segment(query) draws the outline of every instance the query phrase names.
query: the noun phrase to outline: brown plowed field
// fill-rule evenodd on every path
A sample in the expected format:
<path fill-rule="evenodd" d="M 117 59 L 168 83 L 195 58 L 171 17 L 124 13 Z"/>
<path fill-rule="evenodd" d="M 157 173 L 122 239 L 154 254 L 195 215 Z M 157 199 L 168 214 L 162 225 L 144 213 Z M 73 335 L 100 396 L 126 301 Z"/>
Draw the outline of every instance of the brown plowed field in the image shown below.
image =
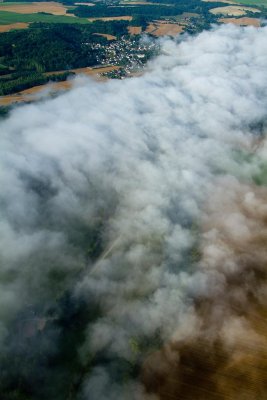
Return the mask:
<path fill-rule="evenodd" d="M 260 21 L 259 19 L 255 18 L 248 18 L 244 17 L 242 18 L 222 18 L 218 21 L 224 23 L 231 23 L 236 25 L 247 26 L 252 26 L 259 27 L 261 26 Z"/>
<path fill-rule="evenodd" d="M 128 32 L 132 35 L 137 35 L 141 33 L 142 32 L 142 28 L 139 26 L 131 26 L 129 27 L 128 28 Z"/>
<path fill-rule="evenodd" d="M 14 23 L 12 24 L 4 25 L 0 25 L 0 33 L 6 32 L 17 29 L 25 29 L 30 25 L 27 23 Z"/>

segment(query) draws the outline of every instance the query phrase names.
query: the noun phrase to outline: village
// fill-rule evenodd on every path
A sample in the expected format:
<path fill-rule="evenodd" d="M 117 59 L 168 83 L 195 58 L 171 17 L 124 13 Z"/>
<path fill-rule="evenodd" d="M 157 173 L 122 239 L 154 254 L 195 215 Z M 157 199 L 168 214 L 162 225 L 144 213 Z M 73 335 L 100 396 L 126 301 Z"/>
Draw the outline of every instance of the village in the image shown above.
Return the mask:
<path fill-rule="evenodd" d="M 104 73 L 104 76 L 111 78 L 123 78 L 141 70 L 148 59 L 156 55 L 159 50 L 159 45 L 155 40 L 148 38 L 144 38 L 141 40 L 137 36 L 136 38 L 126 37 L 123 36 L 120 40 L 113 40 L 106 44 L 98 43 L 92 47 L 100 52 L 96 55 L 99 65 L 112 66 L 117 66 L 121 68 Z"/>

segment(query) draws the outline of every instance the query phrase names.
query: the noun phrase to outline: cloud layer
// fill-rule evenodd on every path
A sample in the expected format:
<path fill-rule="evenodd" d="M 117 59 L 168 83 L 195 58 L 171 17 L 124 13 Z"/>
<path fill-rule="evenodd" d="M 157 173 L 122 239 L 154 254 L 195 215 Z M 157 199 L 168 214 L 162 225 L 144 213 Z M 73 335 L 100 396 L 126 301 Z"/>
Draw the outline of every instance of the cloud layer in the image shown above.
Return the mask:
<path fill-rule="evenodd" d="M 94 400 L 187 398 L 206 399 L 207 393 L 215 393 L 213 398 L 264 398 L 265 384 L 254 385 L 255 379 L 264 382 L 264 376 L 265 361 L 257 356 L 266 343 L 264 327 L 259 328 L 255 321 L 263 318 L 267 289 L 265 276 L 266 260 L 266 156 L 265 131 L 267 111 L 267 55 L 266 28 L 243 28 L 227 26 L 187 38 L 180 43 L 162 41 L 162 55 L 149 64 L 146 73 L 141 77 L 128 80 L 97 83 L 80 78 L 73 90 L 56 98 L 18 108 L 1 125 L 1 190 L 0 295 L 0 342 L 3 350 L 4 382 L 2 390 L 9 391 L 18 379 L 31 387 L 31 398 L 78 398 Z M 36 369 L 15 367 L 11 373 L 7 362 L 13 355 L 35 365 Z M 236 394 L 236 383 L 227 376 L 247 377 L 247 386 Z M 201 390 L 189 389 L 188 383 L 194 381 Z M 247 347 L 252 349 L 247 359 Z M 248 372 L 251 364 L 256 367 Z"/>

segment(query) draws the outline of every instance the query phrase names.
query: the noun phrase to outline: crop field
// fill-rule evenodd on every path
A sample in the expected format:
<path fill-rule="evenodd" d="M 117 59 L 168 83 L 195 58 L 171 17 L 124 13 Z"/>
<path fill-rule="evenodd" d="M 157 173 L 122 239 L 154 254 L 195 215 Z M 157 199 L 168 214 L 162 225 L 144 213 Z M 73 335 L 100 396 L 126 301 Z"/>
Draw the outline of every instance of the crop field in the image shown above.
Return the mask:
<path fill-rule="evenodd" d="M 160 22 L 154 22 L 150 24 L 149 25 L 146 31 L 146 32 L 151 34 L 155 36 L 165 36 L 163 35 L 175 36 L 183 32 L 184 28 L 183 26 L 179 24 L 175 24 Z"/>

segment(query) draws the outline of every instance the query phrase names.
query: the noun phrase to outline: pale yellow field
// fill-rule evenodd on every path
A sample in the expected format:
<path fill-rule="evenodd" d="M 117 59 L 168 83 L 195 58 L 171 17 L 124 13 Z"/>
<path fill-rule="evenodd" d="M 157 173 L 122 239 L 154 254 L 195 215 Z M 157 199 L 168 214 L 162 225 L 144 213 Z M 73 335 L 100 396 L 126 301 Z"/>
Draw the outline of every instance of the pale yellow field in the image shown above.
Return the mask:
<path fill-rule="evenodd" d="M 250 18 L 244 17 L 242 18 L 223 18 L 219 19 L 219 22 L 226 23 L 230 23 L 238 25 L 247 26 L 261 27 L 260 20 L 256 18 Z"/>
<path fill-rule="evenodd" d="M 124 20 L 131 21 L 133 17 L 131 16 L 119 16 L 117 17 L 100 17 L 92 18 L 88 18 L 88 21 L 93 21 L 91 22 L 99 20 L 105 21 L 120 20 Z"/>
<path fill-rule="evenodd" d="M 128 32 L 132 35 L 137 35 L 141 33 L 142 31 L 142 27 L 138 26 L 131 26 L 129 27 L 128 28 Z"/>
<path fill-rule="evenodd" d="M 180 33 L 183 32 L 184 27 L 178 24 L 165 23 L 159 22 L 150 23 L 146 30 L 146 32 L 151 34 L 155 36 L 162 36 L 166 35 L 171 36 L 175 36 Z"/>
<path fill-rule="evenodd" d="M 27 23 L 12 23 L 14 24 L 4 25 L 0 25 L 0 33 L 6 32 L 17 29 L 25 29 L 30 25 Z"/>
<path fill-rule="evenodd" d="M 0 3 L 0 10 L 3 11 L 7 11 L 14 12 L 22 14 L 28 14 L 41 12 L 45 12 L 50 13 L 54 15 L 72 15 L 70 14 L 66 14 L 67 8 L 60 3 L 54 2 L 32 2 L 34 3 L 24 4 L 16 4 L 12 5 L 10 4 Z"/>
<path fill-rule="evenodd" d="M 225 7 L 221 7 L 215 8 L 210 10 L 211 13 L 215 15 L 222 14 L 226 15 L 239 16 L 245 15 L 247 11 L 258 13 L 261 11 L 257 9 L 256 8 L 240 6 L 227 6 Z"/>

